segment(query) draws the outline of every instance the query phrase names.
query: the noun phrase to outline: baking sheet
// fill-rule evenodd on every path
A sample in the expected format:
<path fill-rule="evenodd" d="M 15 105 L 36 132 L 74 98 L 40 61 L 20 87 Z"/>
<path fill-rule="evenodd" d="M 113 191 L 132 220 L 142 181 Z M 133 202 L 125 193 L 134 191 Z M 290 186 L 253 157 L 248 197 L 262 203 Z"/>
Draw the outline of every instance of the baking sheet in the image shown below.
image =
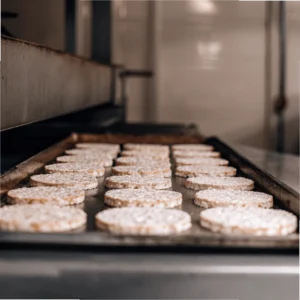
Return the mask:
<path fill-rule="evenodd" d="M 98 178 L 99 184 L 98 188 L 86 192 L 85 202 L 79 206 L 87 212 L 88 218 L 86 227 L 67 233 L 46 233 L 0 232 L 0 243 L 10 244 L 45 245 L 61 245 L 74 247 L 79 246 L 123 246 L 134 247 L 138 246 L 147 247 L 156 247 L 165 246 L 175 248 L 179 246 L 191 247 L 236 248 L 279 249 L 299 249 L 299 238 L 298 233 L 283 237 L 228 236 L 210 232 L 200 227 L 199 222 L 199 214 L 202 209 L 193 204 L 193 196 L 197 192 L 184 188 L 185 178 L 172 176 L 172 189 L 183 194 L 183 203 L 181 209 L 189 213 L 192 218 L 192 230 L 176 235 L 164 236 L 140 236 L 116 235 L 101 231 L 96 228 L 94 218 L 96 213 L 107 208 L 104 204 L 104 194 L 106 190 L 104 186 L 104 179 L 111 174 L 111 168 L 106 168 L 105 176 Z M 76 142 L 108 142 L 122 144 L 128 142 L 139 142 L 171 144 L 176 143 L 194 143 L 201 142 L 202 138 L 195 136 L 159 136 L 145 135 L 141 136 L 119 135 L 74 134 L 63 141 L 40 153 L 1 176 L 1 193 L 2 205 L 5 204 L 7 190 L 18 187 L 27 186 L 29 177 L 33 174 L 44 173 L 43 165 L 54 162 L 56 157 L 63 154 L 66 149 L 73 148 Z M 275 198 L 275 205 L 293 212 L 299 216 L 299 195 L 294 191 L 280 182 L 276 179 L 260 170 L 217 138 L 206 139 L 205 143 L 212 144 L 223 157 L 229 160 L 231 165 L 238 169 L 238 175 L 249 177 L 255 181 L 256 189 L 272 194 Z M 172 161 L 173 175 L 175 170 L 174 162 Z"/>

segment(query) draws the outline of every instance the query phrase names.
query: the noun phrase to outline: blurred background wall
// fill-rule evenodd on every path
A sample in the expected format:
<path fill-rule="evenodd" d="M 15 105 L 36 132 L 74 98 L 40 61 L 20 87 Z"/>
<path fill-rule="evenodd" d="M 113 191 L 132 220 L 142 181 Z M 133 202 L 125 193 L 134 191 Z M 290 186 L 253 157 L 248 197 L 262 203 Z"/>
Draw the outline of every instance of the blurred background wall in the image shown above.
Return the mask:
<path fill-rule="evenodd" d="M 144 68 L 151 62 L 156 74 L 154 84 L 148 81 L 147 83 L 132 82 L 129 87 L 130 102 L 129 119 L 133 121 L 148 119 L 159 122 L 195 122 L 205 134 L 216 134 L 228 140 L 259 147 L 275 149 L 276 127 L 276 116 L 273 111 L 274 98 L 278 92 L 278 63 L 277 8 L 274 4 L 272 15 L 268 16 L 266 2 L 212 1 L 123 1 L 115 0 L 113 8 L 114 60 L 129 66 Z M 287 93 L 289 101 L 286 113 L 286 130 L 285 143 L 287 152 L 299 152 L 299 98 L 300 20 L 297 16 L 300 12 L 300 3 L 287 1 Z M 154 113 L 147 114 L 145 101 L 152 103 Z M 142 97 L 149 91 L 149 86 L 154 87 L 153 98 Z M 144 38 L 149 31 L 153 36 L 149 39 Z M 271 41 L 269 48 L 266 44 L 270 35 Z M 266 24 L 271 16 L 270 25 Z M 266 56 L 270 61 L 267 65 Z"/>
<path fill-rule="evenodd" d="M 75 53 L 88 57 L 97 58 L 93 50 L 93 37 L 103 37 L 103 27 L 109 34 L 111 38 L 99 42 L 98 51 L 108 46 L 111 55 L 104 61 L 122 64 L 129 68 L 144 69 L 153 69 L 155 73 L 153 80 L 145 79 L 129 79 L 129 99 L 128 120 L 132 122 L 144 121 L 196 123 L 205 135 L 218 135 L 227 140 L 265 148 L 275 149 L 276 127 L 276 116 L 273 111 L 274 99 L 278 92 L 278 54 L 277 5 L 275 1 L 271 12 L 266 2 L 192 0 L 188 1 L 137 1 L 113 0 L 109 2 L 110 24 L 101 23 L 102 28 L 91 28 L 91 18 L 96 17 L 89 2 L 76 0 L 74 4 L 77 10 L 75 21 L 76 32 Z M 64 0 L 3 0 L 1 9 L 20 13 L 17 19 L 4 21 L 5 25 L 18 37 L 58 49 L 69 51 L 67 44 L 69 37 L 65 27 L 69 17 Z M 285 112 L 286 128 L 286 151 L 299 153 L 299 96 L 300 24 L 300 2 L 286 2 L 287 14 L 287 95 L 289 102 Z"/>
<path fill-rule="evenodd" d="M 2 11 L 14 12 L 18 14 L 18 18 L 3 20 L 3 22 L 10 31 L 17 37 L 30 41 L 48 46 L 60 50 L 64 50 L 65 46 L 65 2 L 60 0 L 5 0 L 1 4 Z"/>

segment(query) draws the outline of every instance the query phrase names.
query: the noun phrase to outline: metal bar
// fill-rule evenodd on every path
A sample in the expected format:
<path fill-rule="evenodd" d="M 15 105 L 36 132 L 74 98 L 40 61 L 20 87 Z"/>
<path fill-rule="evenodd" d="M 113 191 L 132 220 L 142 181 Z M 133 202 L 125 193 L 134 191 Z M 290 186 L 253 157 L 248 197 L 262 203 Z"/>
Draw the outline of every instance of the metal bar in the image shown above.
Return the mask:
<path fill-rule="evenodd" d="M 104 63 L 109 64 L 112 62 L 111 39 L 111 31 L 112 33 L 111 24 L 111 11 L 112 1 L 91 1 L 92 7 L 92 48 L 91 55 L 92 59 Z"/>
<path fill-rule="evenodd" d="M 163 1 L 149 1 L 149 34 L 151 37 L 149 48 L 151 50 L 149 54 L 150 65 L 151 69 L 155 72 L 155 76 L 150 81 L 148 95 L 149 93 L 149 100 L 151 100 L 146 107 L 145 115 L 149 122 L 159 122 L 159 106 L 162 101 L 161 97 L 163 93 L 162 74 L 162 66 L 161 57 L 160 53 L 163 51 L 163 47 L 162 43 L 163 39 L 162 35 L 163 31 Z"/>
<path fill-rule="evenodd" d="M 286 103 L 285 89 L 286 87 L 285 83 L 286 77 L 286 21 L 285 2 L 281 1 L 279 4 L 279 93 L 277 105 L 278 120 L 277 123 L 277 151 L 281 153 L 284 152 L 284 141 L 285 137 L 284 122 L 284 110 Z"/>
<path fill-rule="evenodd" d="M 126 81 L 126 77 L 124 76 L 120 76 L 121 86 L 121 98 L 123 109 L 123 115 L 122 119 L 123 123 L 125 123 L 127 119 L 127 102 L 127 96 Z"/>
<path fill-rule="evenodd" d="M 65 5 L 65 19 L 66 17 L 65 25 L 65 35 L 66 39 L 65 44 L 65 48 L 66 52 L 71 53 L 75 53 L 75 15 L 76 13 L 75 0 L 66 0 Z"/>
<path fill-rule="evenodd" d="M 271 132 L 270 128 L 271 116 L 273 112 L 272 109 L 272 100 L 273 102 L 272 95 L 272 59 L 273 55 L 272 48 L 272 14 L 274 6 L 272 1 L 266 1 L 265 4 L 265 62 L 265 70 L 264 74 L 265 82 L 265 96 L 264 119 L 264 145 L 265 149 L 270 149 L 271 144 L 270 141 L 270 132 Z"/>
<path fill-rule="evenodd" d="M 121 98 L 123 106 L 123 122 L 126 122 L 127 118 L 128 103 L 127 86 L 127 78 L 132 77 L 144 77 L 148 78 L 153 76 L 153 72 L 148 70 L 134 70 L 128 69 L 130 70 L 124 69 L 119 74 L 119 75 L 121 82 Z"/>
<path fill-rule="evenodd" d="M 285 2 L 281 1 L 279 4 L 279 30 L 280 36 L 279 34 L 280 40 L 280 63 L 279 68 L 280 66 L 280 76 L 279 93 L 280 97 L 285 95 L 285 85 L 286 65 L 286 19 L 285 6 Z"/>
<path fill-rule="evenodd" d="M 86 1 L 76 0 L 76 11 L 75 16 L 76 30 L 75 34 L 76 38 L 75 40 L 76 48 L 76 54 L 82 57 L 91 58 L 92 48 L 92 2 Z"/>
<path fill-rule="evenodd" d="M 35 122 L 74 112 L 108 102 L 110 98 L 112 78 L 111 73 L 113 67 L 104 65 L 59 51 L 45 47 L 19 40 L 1 37 L 2 53 L 1 104 L 1 130 L 4 130 L 29 123 Z"/>

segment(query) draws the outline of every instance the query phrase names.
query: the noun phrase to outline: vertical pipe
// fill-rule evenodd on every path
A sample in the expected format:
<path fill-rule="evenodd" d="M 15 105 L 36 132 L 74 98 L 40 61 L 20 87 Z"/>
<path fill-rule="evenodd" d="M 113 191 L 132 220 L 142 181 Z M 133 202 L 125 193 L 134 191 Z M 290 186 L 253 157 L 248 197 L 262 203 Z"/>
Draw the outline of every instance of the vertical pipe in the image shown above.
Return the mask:
<path fill-rule="evenodd" d="M 92 7 L 91 6 L 92 12 L 92 44 L 91 55 L 92 59 L 106 64 L 112 64 L 112 44 L 111 46 L 112 38 L 112 13 L 113 15 L 112 6 L 112 1 L 102 0 L 100 1 L 91 1 Z"/>
<path fill-rule="evenodd" d="M 160 85 L 160 70 L 159 58 L 161 47 L 161 38 L 162 26 L 161 24 L 162 20 L 161 16 L 162 6 L 162 0 L 149 0 L 149 16 L 148 23 L 149 41 L 148 64 L 148 68 L 153 71 L 154 75 L 149 81 L 148 88 L 149 86 L 148 95 L 148 100 L 145 106 L 144 114 L 145 120 L 150 122 L 154 122 L 158 121 L 158 107 L 160 99 L 160 93 L 159 89 Z"/>
<path fill-rule="evenodd" d="M 264 74 L 265 78 L 265 94 L 264 117 L 264 146 L 266 149 L 270 149 L 270 127 L 271 117 L 272 95 L 271 91 L 272 73 L 272 23 L 273 1 L 266 1 L 265 4 L 265 70 Z"/>
<path fill-rule="evenodd" d="M 285 93 L 285 81 L 286 61 L 286 28 L 285 7 L 285 3 L 286 2 L 282 1 L 279 4 L 279 36 L 280 42 L 279 40 L 280 46 L 280 86 L 279 95 L 284 97 Z"/>
<path fill-rule="evenodd" d="M 92 15 L 92 1 L 86 1 L 76 0 L 76 54 L 83 57 L 90 58 L 91 56 L 91 37 Z"/>
<path fill-rule="evenodd" d="M 285 136 L 284 119 L 285 92 L 286 66 L 286 29 L 285 6 L 285 2 L 281 1 L 279 4 L 279 83 L 278 112 L 277 135 L 277 152 L 284 152 L 284 140 Z"/>
<path fill-rule="evenodd" d="M 75 16 L 76 12 L 75 7 L 75 0 L 66 0 L 65 5 L 65 16 L 66 20 L 65 21 L 65 51 L 69 53 L 75 53 Z"/>
<path fill-rule="evenodd" d="M 126 76 L 122 76 L 121 74 L 120 78 L 121 82 L 121 97 L 123 110 L 122 113 L 122 119 L 123 123 L 126 123 L 127 119 L 127 107 L 128 103 L 127 98 L 126 81 Z"/>

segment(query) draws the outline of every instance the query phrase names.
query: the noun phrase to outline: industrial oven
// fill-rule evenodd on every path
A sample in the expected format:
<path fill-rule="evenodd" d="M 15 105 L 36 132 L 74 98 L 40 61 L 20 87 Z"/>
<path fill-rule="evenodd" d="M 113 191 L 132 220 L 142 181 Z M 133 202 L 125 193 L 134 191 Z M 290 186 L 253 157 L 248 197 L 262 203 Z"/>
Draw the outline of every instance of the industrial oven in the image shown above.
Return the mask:
<path fill-rule="evenodd" d="M 166 237 L 114 235 L 96 229 L 94 215 L 105 208 L 103 198 L 105 190 L 103 178 L 99 179 L 99 188 L 87 192 L 83 208 L 89 214 L 86 229 L 69 233 L 49 234 L 5 232 L 0 233 L 0 289 L 2 298 L 112 298 L 233 299 L 297 299 L 299 275 L 298 269 L 299 237 L 298 233 L 283 237 L 224 236 L 202 229 L 199 224 L 199 215 L 201 208 L 195 206 L 192 201 L 194 195 L 184 187 L 184 180 L 172 176 L 172 189 L 183 194 L 182 209 L 192 216 L 192 229 L 186 233 Z M 299 217 L 299 194 L 276 178 L 264 171 L 217 137 L 207 137 L 199 133 L 197 127 L 192 124 L 126 124 L 126 109 L 127 105 L 126 82 L 130 76 L 152 76 L 152 72 L 129 70 L 122 66 L 106 66 L 43 47 L 8 38 L 2 38 L 2 111 L 1 130 L 2 146 L 1 205 L 5 205 L 7 191 L 15 187 L 26 186 L 30 175 L 43 172 L 44 165 L 52 162 L 67 149 L 72 148 L 76 142 L 104 142 L 122 144 L 129 142 L 171 144 L 182 143 L 205 143 L 211 145 L 238 170 L 238 174 L 254 180 L 256 189 L 273 195 L 276 207 L 292 212 Z M 42 67 L 46 60 L 49 67 L 46 73 Z M 106 168 L 106 176 L 110 175 L 110 168 Z M 30 67 L 37 61 L 36 68 Z M 24 60 L 24 50 L 27 54 Z"/>

